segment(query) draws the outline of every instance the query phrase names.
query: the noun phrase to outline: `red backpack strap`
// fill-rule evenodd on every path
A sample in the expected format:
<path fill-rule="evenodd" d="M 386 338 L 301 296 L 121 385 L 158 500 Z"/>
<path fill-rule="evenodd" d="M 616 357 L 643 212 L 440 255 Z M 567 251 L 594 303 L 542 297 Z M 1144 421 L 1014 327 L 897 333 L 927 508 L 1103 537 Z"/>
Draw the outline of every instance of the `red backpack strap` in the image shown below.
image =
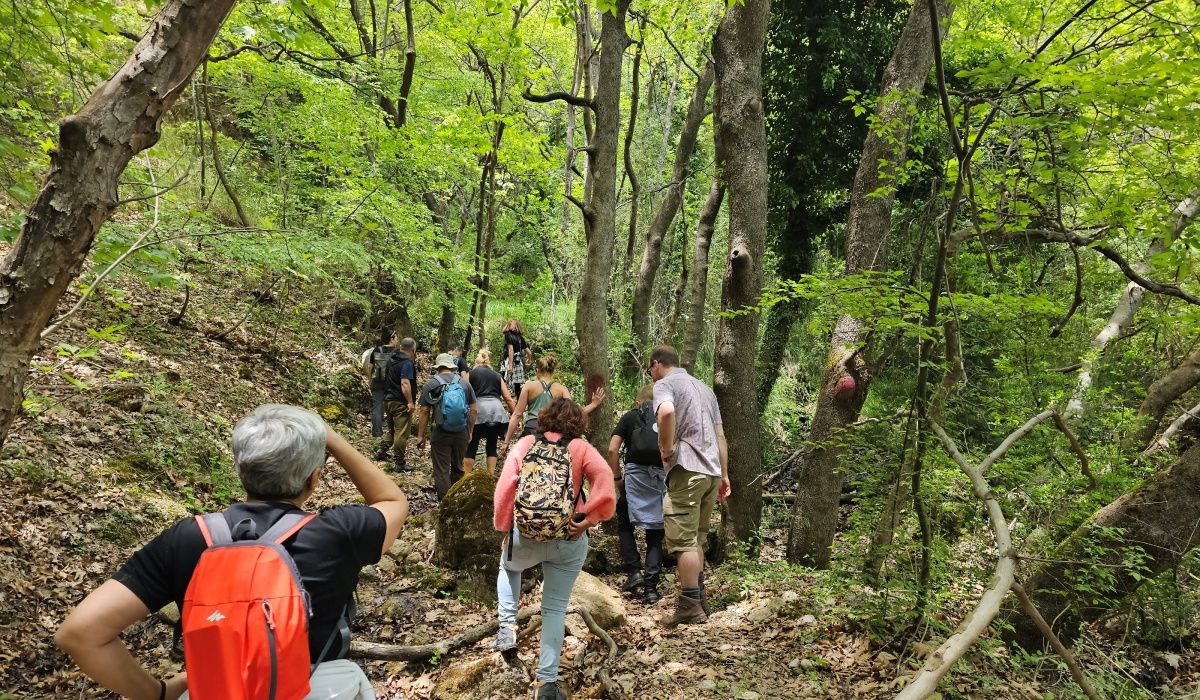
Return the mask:
<path fill-rule="evenodd" d="M 263 542 L 271 542 L 281 544 L 292 536 L 316 517 L 314 514 L 288 513 L 283 516 L 262 535 L 258 539 Z"/>
<path fill-rule="evenodd" d="M 195 519 L 207 546 L 211 547 L 215 544 L 227 544 L 233 541 L 230 529 L 223 513 L 212 513 L 201 515 L 196 515 Z"/>

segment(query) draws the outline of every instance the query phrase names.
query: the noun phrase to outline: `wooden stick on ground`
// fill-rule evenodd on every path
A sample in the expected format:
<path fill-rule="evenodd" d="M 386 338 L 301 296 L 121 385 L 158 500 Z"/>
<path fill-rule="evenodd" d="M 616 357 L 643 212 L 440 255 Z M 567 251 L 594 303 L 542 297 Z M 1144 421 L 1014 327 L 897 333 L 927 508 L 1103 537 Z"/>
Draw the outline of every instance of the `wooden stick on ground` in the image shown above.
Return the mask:
<path fill-rule="evenodd" d="M 1103 696 L 1097 692 L 1088 679 L 1073 653 L 1065 646 L 1047 623 L 1027 594 L 1021 583 L 1013 581 L 1012 589 L 1021 605 L 1024 612 L 1030 617 L 1054 650 L 1063 660 L 1077 684 L 1091 700 L 1103 700 Z"/>
<path fill-rule="evenodd" d="M 351 643 L 350 656 L 357 658 L 395 661 L 424 661 L 438 654 L 444 655 L 463 647 L 471 645 L 497 632 L 499 626 L 498 621 L 492 621 L 467 630 L 454 637 L 430 644 L 410 646 L 356 641 Z M 530 606 L 520 610 L 517 616 L 517 623 L 526 621 L 541 609 L 537 606 Z"/>

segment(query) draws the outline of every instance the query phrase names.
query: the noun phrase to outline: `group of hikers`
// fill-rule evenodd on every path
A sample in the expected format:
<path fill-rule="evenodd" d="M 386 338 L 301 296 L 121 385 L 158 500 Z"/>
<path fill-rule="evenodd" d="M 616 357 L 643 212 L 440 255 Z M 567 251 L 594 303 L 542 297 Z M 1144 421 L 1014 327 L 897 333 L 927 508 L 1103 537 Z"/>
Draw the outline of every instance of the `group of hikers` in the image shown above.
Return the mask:
<path fill-rule="evenodd" d="M 255 409 L 235 426 L 232 438 L 233 462 L 247 498 L 222 512 L 186 518 L 156 536 L 74 609 L 56 632 L 55 640 L 90 678 L 123 697 L 148 700 L 256 698 L 350 700 L 375 698 L 362 668 L 347 659 L 359 570 L 378 561 L 394 542 L 409 512 L 406 495 L 379 463 L 407 471 L 406 448 L 415 420 L 417 449 L 430 445 L 435 489 L 440 502 L 455 481 L 473 468 L 480 442 L 485 444 L 488 471 L 494 474 L 502 445 L 510 445 L 494 491 L 493 524 L 503 534 L 497 578 L 498 630 L 492 648 L 511 658 L 517 646 L 517 614 L 523 571 L 541 563 L 543 574 L 541 639 L 534 691 L 536 700 L 557 700 L 569 697 L 557 680 L 568 600 L 589 548 L 588 530 L 617 514 L 626 591 L 657 603 L 664 550 L 676 556 L 680 589 L 673 611 L 659 620 L 666 627 L 707 622 L 703 554 L 713 508 L 730 494 L 726 443 L 713 390 L 680 367 L 677 351 L 663 344 L 648 356 L 652 386 L 646 386 L 612 431 L 606 460 L 587 440 L 588 416 L 604 401 L 599 387 L 582 407 L 555 377 L 558 362 L 551 352 L 534 359 L 515 319 L 506 323 L 503 362 L 497 373 L 485 348 L 468 368 L 458 346 L 435 357 L 430 378 L 417 390 L 416 343 L 390 333 L 364 355 L 363 365 L 372 378 L 372 429 L 382 441 L 374 461 L 355 449 L 315 413 L 298 407 L 268 404 Z M 125 629 L 171 602 L 179 605 L 185 672 L 157 679 L 135 659 L 119 637 Z M 366 501 L 309 514 L 303 510 L 333 458 Z M 643 566 L 635 538 L 636 529 L 645 530 L 646 552 Z"/>

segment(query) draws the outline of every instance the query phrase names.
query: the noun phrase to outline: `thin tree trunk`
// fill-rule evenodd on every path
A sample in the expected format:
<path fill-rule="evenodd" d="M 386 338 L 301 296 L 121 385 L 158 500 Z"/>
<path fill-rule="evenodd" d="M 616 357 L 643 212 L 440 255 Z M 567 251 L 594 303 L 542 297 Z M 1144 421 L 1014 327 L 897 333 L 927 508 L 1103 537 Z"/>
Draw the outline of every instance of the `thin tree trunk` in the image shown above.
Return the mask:
<path fill-rule="evenodd" d="M 879 128 L 868 133 L 852 190 L 846 244 L 846 276 L 887 268 L 886 240 L 890 230 L 897 164 L 904 164 L 913 118 L 909 96 L 919 94 L 934 63 L 929 10 L 925 0 L 916 0 L 883 76 L 875 118 Z M 815 447 L 799 461 L 797 494 L 787 548 L 789 562 L 827 568 L 836 528 L 842 477 L 839 471 L 841 448 L 831 440 L 858 418 L 873 374 L 862 357 L 865 326 L 863 320 L 844 314 L 838 318 L 831 336 L 830 349 L 809 436 Z M 948 17 L 952 8 L 948 3 L 940 2 L 941 17 Z"/>
<path fill-rule="evenodd" d="M 625 251 L 623 280 L 628 280 L 630 275 L 634 246 L 636 238 L 641 191 L 640 184 L 634 168 L 631 149 L 633 145 L 640 94 L 640 69 L 644 41 L 639 41 L 635 51 L 632 69 L 632 76 L 630 109 L 623 151 L 625 172 L 630 184 L 630 210 Z M 644 34 L 645 19 L 640 23 L 643 30 L 639 35 Z"/>
<path fill-rule="evenodd" d="M 686 217 L 682 222 L 684 229 L 680 231 L 678 238 L 678 252 L 680 263 L 680 271 L 672 297 L 671 307 L 668 316 L 669 320 L 666 335 L 667 343 L 677 344 L 678 325 L 684 308 L 686 291 L 688 286 L 690 272 L 687 258 L 688 242 L 686 232 Z"/>
<path fill-rule="evenodd" d="M 1154 576 L 1177 566 L 1200 540 L 1200 467 L 1200 447 L 1199 443 L 1188 450 L 1169 468 L 1098 511 L 1058 546 L 1049 563 L 1040 568 L 1025 584 L 1029 597 L 1063 642 L 1069 645 L 1078 637 L 1082 625 L 1097 619 Z M 1032 621 L 1012 610 L 1006 617 L 1013 629 L 1005 637 L 1026 649 L 1033 650 L 1042 647 L 1042 633 Z M 1097 566 L 1107 571 L 1107 602 L 1099 601 L 1094 593 L 1074 590 L 1074 582 L 1090 582 Z M 1130 566 L 1130 559 L 1140 560 L 1140 565 Z"/>
<path fill-rule="evenodd" d="M 610 382 L 608 308 L 615 236 L 616 180 L 618 144 L 620 133 L 620 104 L 623 55 L 629 42 L 624 25 L 630 0 L 616 0 L 614 11 L 604 13 L 602 20 L 601 43 L 595 99 L 595 128 L 589 151 L 590 197 L 586 204 L 585 225 L 587 256 L 576 312 L 576 331 L 579 344 L 579 363 L 587 386 L 608 386 Z M 599 408 L 590 417 L 591 440 L 600 449 L 607 445 L 613 421 L 612 402 L 614 392 L 610 390 Z"/>
<path fill-rule="evenodd" d="M 1069 420 L 1077 420 L 1085 413 L 1087 405 L 1087 395 L 1093 383 L 1093 373 L 1095 362 L 1100 359 L 1111 342 L 1122 335 L 1133 321 L 1143 301 L 1146 289 L 1137 282 L 1128 282 L 1107 322 L 1093 340 L 1088 353 L 1084 356 L 1075 391 L 1064 412 L 1065 417 Z M 1175 239 L 1200 213 L 1200 192 L 1194 192 L 1174 209 L 1170 218 L 1171 240 Z M 1143 260 L 1133 265 L 1134 271 L 1145 277 L 1149 272 L 1151 259 L 1166 249 L 1163 237 L 1159 236 L 1153 239 Z M 1140 441 L 1143 446 L 1149 441 L 1149 437 L 1144 441 Z"/>
<path fill-rule="evenodd" d="M 40 333 L 84 261 L 98 231 L 118 205 L 118 180 L 133 156 L 157 143 L 162 116 L 175 103 L 236 0 L 167 0 L 122 67 L 95 90 L 81 109 L 60 122 L 57 148 L 51 152 L 50 169 L 37 198 L 30 207 L 18 239 L 0 264 L 0 446 L 21 407 L 23 386 Z"/>
<path fill-rule="evenodd" d="M 573 181 L 577 158 L 577 151 L 575 147 L 575 134 L 577 123 L 574 104 L 566 103 L 566 132 L 565 136 L 566 150 L 566 157 L 563 170 L 563 185 L 564 199 L 562 206 L 560 225 L 560 234 L 563 240 L 567 239 L 570 234 L 571 220 L 571 209 L 574 205 L 566 198 L 574 195 L 573 188 Z M 578 95 L 583 75 L 585 55 L 577 32 L 571 94 Z"/>
<path fill-rule="evenodd" d="M 678 142 L 670 183 L 663 198 L 649 226 L 635 285 L 631 316 L 635 360 L 627 365 L 627 371 L 631 377 L 637 368 L 636 357 L 644 353 L 651 342 L 649 335 L 650 309 L 655 281 L 661 262 L 662 243 L 670 226 L 682 205 L 684 190 L 690 172 L 688 165 L 696 144 L 698 133 L 707 111 L 706 99 L 715 77 L 715 68 L 711 60 L 706 66 L 695 86 Z"/>
<path fill-rule="evenodd" d="M 398 105 L 396 109 L 395 125 L 397 129 L 401 128 L 406 124 L 409 105 L 409 101 L 413 80 L 417 55 L 415 47 L 415 35 L 411 0 L 403 0 L 403 4 L 406 29 L 406 44 Z"/>
<path fill-rule="evenodd" d="M 714 129 L 718 164 L 729 192 L 729 244 L 728 263 L 722 287 L 722 310 L 749 311 L 734 317 L 722 316 L 717 330 L 714 363 L 714 387 L 726 433 L 737 437 L 729 442 L 728 470 L 733 492 L 726 503 L 725 533 L 731 540 L 756 543 L 761 517 L 760 445 L 759 440 L 760 423 L 755 392 L 754 366 L 761 314 L 749 310 L 758 305 L 762 290 L 768 201 L 767 143 L 762 97 L 762 58 L 770 12 L 770 0 L 748 0 L 743 4 L 730 5 L 719 26 L 713 44 L 715 70 Z"/>
<path fill-rule="evenodd" d="M 207 70 L 205 66 L 204 75 L 204 107 L 210 131 L 210 147 L 214 170 L 223 189 L 235 208 L 240 224 L 245 228 L 250 228 L 251 224 L 241 202 L 240 198 L 230 183 L 220 158 L 217 123 L 212 111 L 210 97 L 211 87 L 207 79 Z"/>
<path fill-rule="evenodd" d="M 698 220 L 688 295 L 685 332 L 681 358 L 682 365 L 693 374 L 699 346 L 704 333 L 711 240 L 725 191 L 724 185 L 719 176 L 715 177 L 712 183 Z"/>

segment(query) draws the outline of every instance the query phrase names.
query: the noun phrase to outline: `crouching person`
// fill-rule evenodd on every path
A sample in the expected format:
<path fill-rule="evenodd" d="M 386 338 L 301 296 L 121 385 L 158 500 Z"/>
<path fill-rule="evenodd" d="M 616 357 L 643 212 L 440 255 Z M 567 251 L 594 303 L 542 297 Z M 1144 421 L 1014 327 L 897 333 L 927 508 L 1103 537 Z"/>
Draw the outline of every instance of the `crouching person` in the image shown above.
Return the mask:
<path fill-rule="evenodd" d="M 88 676 L 116 694 L 137 700 L 174 699 L 217 700 L 244 698 L 374 700 L 371 684 L 357 665 L 344 659 L 349 650 L 349 620 L 360 568 L 377 562 L 394 541 L 409 511 L 406 497 L 395 483 L 312 412 L 292 406 L 263 405 L 239 422 L 232 433 L 233 461 L 248 498 L 220 513 L 185 519 L 159 534 L 126 562 L 113 577 L 86 597 L 59 628 L 54 638 Z M 120 639 L 121 631 L 172 601 L 180 606 L 186 671 L 165 679 L 156 678 L 140 665 Z M 311 516 L 301 508 L 318 487 L 328 454 L 341 466 L 366 501 L 366 505 L 342 505 Z"/>

